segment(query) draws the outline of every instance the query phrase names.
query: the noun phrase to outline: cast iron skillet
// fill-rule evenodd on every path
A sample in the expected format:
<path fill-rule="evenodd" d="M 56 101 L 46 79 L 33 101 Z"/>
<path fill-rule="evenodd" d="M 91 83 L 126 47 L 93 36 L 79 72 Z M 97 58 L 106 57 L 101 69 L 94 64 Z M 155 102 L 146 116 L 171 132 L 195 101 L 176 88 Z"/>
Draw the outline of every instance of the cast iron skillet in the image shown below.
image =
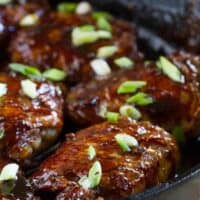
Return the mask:
<path fill-rule="evenodd" d="M 190 0 L 151 0 L 89 0 L 92 5 L 100 10 L 106 10 L 116 16 L 137 24 L 138 34 L 138 45 L 140 49 L 148 59 L 156 59 L 159 55 L 171 53 L 171 52 L 182 49 L 182 47 L 175 44 L 167 42 L 156 34 L 155 33 L 158 29 L 160 24 L 164 23 L 173 26 L 173 22 L 178 23 L 186 13 L 185 7 L 190 3 Z M 175 177 L 165 183 L 147 190 L 145 192 L 126 198 L 129 200 L 186 200 L 190 199 L 193 200 L 200 200 L 200 137 L 191 140 L 181 147 L 182 155 L 182 161 L 181 166 Z M 53 7 L 60 1 L 58 0 L 51 0 Z M 156 13 L 152 13 L 151 7 L 157 9 Z"/>

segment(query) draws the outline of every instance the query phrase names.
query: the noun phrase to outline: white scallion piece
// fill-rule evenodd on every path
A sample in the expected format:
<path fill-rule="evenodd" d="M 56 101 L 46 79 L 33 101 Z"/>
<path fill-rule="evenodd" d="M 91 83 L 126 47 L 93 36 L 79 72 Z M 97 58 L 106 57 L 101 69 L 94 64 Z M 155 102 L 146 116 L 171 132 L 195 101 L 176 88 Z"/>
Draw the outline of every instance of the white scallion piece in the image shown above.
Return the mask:
<path fill-rule="evenodd" d="M 96 59 L 92 61 L 91 60 L 91 64 L 90 62 L 92 68 L 94 71 L 96 75 L 101 76 L 105 76 L 110 74 L 111 73 L 111 69 L 107 62 L 105 60 L 101 59 Z"/>
<path fill-rule="evenodd" d="M 35 25 L 39 22 L 39 18 L 36 14 L 32 13 L 34 14 L 29 14 L 25 16 L 25 17 L 21 19 L 19 23 L 21 27 L 22 26 L 31 26 Z"/>
<path fill-rule="evenodd" d="M 32 81 L 28 79 L 26 80 L 22 80 L 21 83 L 22 90 L 24 94 L 33 99 L 37 97 L 38 96 L 37 87 L 36 83 L 35 83 Z"/>
<path fill-rule="evenodd" d="M 80 2 L 77 6 L 76 10 L 76 14 L 81 15 L 85 15 L 90 13 L 91 11 L 92 13 L 92 7 L 90 3 L 86 1 L 84 1 Z"/>
<path fill-rule="evenodd" d="M 0 176 L 0 182 L 4 181 L 13 180 L 17 180 L 17 174 L 19 169 L 19 165 L 18 165 L 14 163 L 9 163 L 11 164 L 7 164 L 6 167 L 5 165 L 1 171 Z"/>
<path fill-rule="evenodd" d="M 7 84 L 3 83 L 0 83 L 0 97 L 1 97 L 7 94 Z"/>
<path fill-rule="evenodd" d="M 131 151 L 130 147 L 137 147 L 139 145 L 137 140 L 136 138 L 125 133 L 120 133 L 116 135 L 115 138 L 115 139 L 118 144 L 122 149 L 122 150 L 126 152 L 130 152 Z"/>

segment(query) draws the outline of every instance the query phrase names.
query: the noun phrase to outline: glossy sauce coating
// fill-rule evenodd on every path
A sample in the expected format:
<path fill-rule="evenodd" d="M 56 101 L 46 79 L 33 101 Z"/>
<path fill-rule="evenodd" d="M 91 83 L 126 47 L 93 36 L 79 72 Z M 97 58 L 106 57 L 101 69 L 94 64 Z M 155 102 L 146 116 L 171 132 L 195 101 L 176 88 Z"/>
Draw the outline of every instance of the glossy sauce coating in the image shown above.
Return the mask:
<path fill-rule="evenodd" d="M 149 120 L 156 124 L 157 124 L 169 131 L 171 131 L 177 126 L 182 126 L 184 131 L 187 132 L 188 136 L 192 136 L 198 134 L 200 117 L 200 112 L 199 79 L 200 57 L 182 53 L 177 53 L 169 57 L 177 66 L 185 77 L 185 83 L 176 83 L 158 70 L 154 62 L 147 65 L 138 65 L 133 69 L 128 71 L 118 72 L 109 77 L 107 80 L 99 81 L 92 81 L 86 85 L 80 84 L 79 86 L 72 88 L 67 98 L 67 110 L 69 118 L 73 119 L 76 124 L 86 126 L 104 121 L 101 114 L 102 110 L 105 110 L 113 112 L 119 112 L 120 107 L 126 103 L 127 98 L 132 96 L 134 94 L 117 94 L 117 90 L 120 85 L 126 81 L 134 81 L 139 80 L 146 81 L 147 85 L 140 90 L 141 91 L 146 93 L 153 98 L 153 103 L 147 106 L 136 106 L 142 114 L 142 120 Z"/>
<path fill-rule="evenodd" d="M 72 199 L 74 200 L 78 198 L 82 200 L 91 199 L 95 199 L 98 197 L 102 197 L 105 199 L 120 199 L 128 196 L 131 194 L 135 194 L 160 183 L 168 179 L 173 173 L 178 164 L 179 154 L 175 140 L 166 132 L 162 129 L 145 122 L 138 123 L 127 119 L 122 119 L 116 124 L 102 123 L 82 130 L 74 134 L 66 135 L 67 139 L 55 153 L 42 163 L 38 170 L 33 174 L 32 179 L 33 184 L 39 192 L 43 193 L 48 191 L 58 195 L 57 199 Z M 96 161 L 100 161 L 102 168 L 102 176 L 100 184 L 94 189 L 84 190 L 78 183 L 79 179 L 83 176 L 87 174 L 92 165 Z M 119 133 L 125 133 L 136 138 L 139 144 L 138 146 L 131 148 L 131 152 L 124 152 L 116 142 L 114 137 Z M 96 156 L 93 160 L 89 160 L 87 151 L 90 144 L 96 149 Z"/>
<path fill-rule="evenodd" d="M 1 153 L 5 154 L 9 157 L 17 161 L 22 162 L 33 157 L 33 155 L 46 148 L 55 141 L 62 129 L 63 125 L 63 95 L 60 87 L 48 82 L 40 82 L 34 81 L 36 88 L 37 96 L 33 99 L 28 96 L 24 93 L 21 85 L 21 81 L 27 79 L 14 75 L 8 75 L 1 73 L 0 76 L 0 83 L 6 84 L 7 88 L 7 93 L 0 97 L 0 129 L 4 131 L 4 135 L 0 142 Z"/>
<path fill-rule="evenodd" d="M 26 1 L 28 0 L 23 1 L 21 0 L 17 0 L 4 6 L 0 6 L 0 43 L 1 47 L 8 44 L 10 36 L 19 28 L 19 23 L 22 18 L 29 14 L 33 14 L 34 13 L 39 17 L 43 16 L 44 14 L 48 9 L 48 5 L 46 0 L 36 0 Z"/>
<path fill-rule="evenodd" d="M 6 182 L 0 183 L 0 199 L 3 200 L 14 200 L 18 199 L 31 200 L 39 200 L 40 198 L 34 196 L 34 192 L 31 187 L 29 180 L 25 178 L 24 174 L 20 168 L 19 169 L 17 173 L 17 180 L 15 181 L 10 181 L 10 184 L 6 184 Z M 0 156 L 0 172 L 7 164 L 16 163 L 11 160 L 5 157 Z M 10 190 L 10 193 L 8 194 L 4 194 L 6 188 L 6 191 Z M 11 183 L 13 183 L 13 186 L 11 186 Z M 8 189 L 11 188 L 13 189 Z"/>
<path fill-rule="evenodd" d="M 136 62 L 141 59 L 136 46 L 136 32 L 132 25 L 120 20 L 112 18 L 110 22 L 112 25 L 112 38 L 110 39 L 99 40 L 91 44 L 83 45 L 79 47 L 75 47 L 72 43 L 71 35 L 73 28 L 84 25 L 92 25 L 96 26 L 96 20 L 91 16 L 81 16 L 74 14 L 52 13 L 44 18 L 40 26 L 30 29 L 20 30 L 13 39 L 9 48 L 11 60 L 15 62 L 25 63 L 31 65 L 38 67 L 42 70 L 52 67 L 60 68 L 68 73 L 68 83 L 73 84 L 83 81 L 87 81 L 93 79 L 96 75 L 90 65 L 91 60 L 96 59 L 96 53 L 98 48 L 103 46 L 116 45 L 118 48 L 118 52 L 107 61 L 113 66 L 114 69 L 118 69 L 113 63 L 113 59 L 123 56 L 129 57 L 136 61 Z"/>

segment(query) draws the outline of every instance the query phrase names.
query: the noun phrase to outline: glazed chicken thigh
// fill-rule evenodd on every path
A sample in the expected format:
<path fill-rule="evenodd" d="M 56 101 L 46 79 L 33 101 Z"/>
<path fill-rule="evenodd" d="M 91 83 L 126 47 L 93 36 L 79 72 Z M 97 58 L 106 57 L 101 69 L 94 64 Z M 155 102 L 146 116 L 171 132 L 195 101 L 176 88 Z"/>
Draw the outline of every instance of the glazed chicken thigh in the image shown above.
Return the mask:
<path fill-rule="evenodd" d="M 26 78 L 15 75 L 9 75 L 2 73 L 0 75 L 0 88 L 1 92 L 0 101 L 0 126 L 1 138 L 0 142 L 1 154 L 4 154 L 10 158 L 22 163 L 22 162 L 32 158 L 35 154 L 48 147 L 56 140 L 63 127 L 63 96 L 62 91 L 59 86 L 53 85 L 52 83 L 45 81 L 33 81 Z"/>
<path fill-rule="evenodd" d="M 116 112 L 124 115 L 124 109 L 129 108 L 133 110 L 130 106 L 134 106 L 135 116 L 133 116 L 134 119 L 145 120 L 149 120 L 155 124 L 159 125 L 169 131 L 173 131 L 176 127 L 180 127 L 186 135 L 190 137 L 198 134 L 199 129 L 200 115 L 199 77 L 200 57 L 182 53 L 176 53 L 168 57 L 169 59 L 162 57 L 162 61 L 166 67 L 161 70 L 157 65 L 160 64 L 152 62 L 137 66 L 130 70 L 114 73 L 105 80 L 96 80 L 86 84 L 81 84 L 72 88 L 67 97 L 67 112 L 70 119 L 80 126 L 86 126 L 97 123 L 105 120 L 107 112 Z M 177 73 L 178 80 L 171 80 L 175 77 L 168 77 Z M 131 89 L 134 91 L 126 91 Z M 161 71 L 164 69 L 164 73 Z"/>
<path fill-rule="evenodd" d="M 168 179 L 174 172 L 178 165 L 179 157 L 178 149 L 175 141 L 172 136 L 159 127 L 154 126 L 147 122 L 142 122 L 138 123 L 124 118 L 115 124 L 105 122 L 82 130 L 74 134 L 66 135 L 67 139 L 56 152 L 43 162 L 37 171 L 33 175 L 31 179 L 33 184 L 37 191 L 42 193 L 49 192 L 53 194 L 58 194 L 57 199 L 77 199 L 84 200 L 88 199 L 92 200 L 101 197 L 104 199 L 119 199 L 135 194 L 160 183 Z M 92 182 L 92 171 L 99 175 L 97 182 Z M 126 145 L 130 145 L 125 148 Z M 88 171 L 89 173 L 87 178 Z"/>
<path fill-rule="evenodd" d="M 31 15 L 38 19 L 44 15 L 49 8 L 48 4 L 46 0 L 39 0 L 41 1 L 35 0 L 19 0 L 15 1 L 15 0 L 7 3 L 3 4 L 0 5 L 0 41 L 1 49 L 9 43 L 9 39 L 11 35 L 12 34 L 21 26 L 20 23 L 26 17 Z"/>
<path fill-rule="evenodd" d="M 68 75 L 67 79 L 70 84 L 74 84 L 83 81 L 87 81 L 92 79 L 97 75 L 91 66 L 91 61 L 97 59 L 97 52 L 100 47 L 107 47 L 111 53 L 108 63 L 113 63 L 113 59 L 117 57 L 126 56 L 132 58 L 136 62 L 141 59 L 136 44 L 136 32 L 132 25 L 124 21 L 109 17 L 110 30 L 109 31 L 99 28 L 96 19 L 92 14 L 88 15 L 67 14 L 59 13 L 53 13 L 43 18 L 41 25 L 28 29 L 20 30 L 12 40 L 9 49 L 11 61 L 36 66 L 42 70 L 54 67 L 64 70 Z M 104 34 L 98 39 L 96 38 L 98 34 Z M 114 64 L 113 69 L 119 69 Z M 101 50 L 100 57 L 104 56 Z M 107 72 L 110 73 L 110 68 Z"/>

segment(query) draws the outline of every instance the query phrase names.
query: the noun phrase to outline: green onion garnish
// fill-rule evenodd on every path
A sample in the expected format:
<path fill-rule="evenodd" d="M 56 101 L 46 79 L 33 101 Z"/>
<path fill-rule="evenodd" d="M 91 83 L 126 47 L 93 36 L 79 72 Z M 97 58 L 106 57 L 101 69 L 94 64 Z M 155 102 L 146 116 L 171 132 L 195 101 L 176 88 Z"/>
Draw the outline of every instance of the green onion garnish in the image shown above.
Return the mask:
<path fill-rule="evenodd" d="M 133 67 L 134 66 L 134 62 L 130 59 L 127 57 L 120 57 L 122 58 L 115 59 L 114 62 L 118 67 L 123 68 L 129 69 Z"/>
<path fill-rule="evenodd" d="M 99 39 L 111 39 L 112 37 L 112 36 L 111 32 L 109 32 L 104 30 L 101 30 L 97 31 L 97 32 Z"/>
<path fill-rule="evenodd" d="M 146 82 L 144 81 L 127 81 L 123 83 L 119 86 L 119 87 L 117 91 L 118 94 L 122 94 L 133 93 L 137 91 L 137 89 L 144 87 L 146 84 Z"/>
<path fill-rule="evenodd" d="M 0 140 L 3 139 L 5 133 L 4 129 L 0 129 Z"/>
<path fill-rule="evenodd" d="M 110 19 L 111 17 L 110 13 L 102 11 L 95 11 L 92 13 L 92 17 L 97 20 L 101 18 L 103 18 Z"/>
<path fill-rule="evenodd" d="M 72 42 L 74 46 L 81 46 L 81 45 L 93 43 L 100 39 L 109 39 L 113 36 L 112 35 L 110 32 L 102 30 L 97 31 L 92 25 L 85 25 L 83 26 L 74 28 L 72 32 Z"/>
<path fill-rule="evenodd" d="M 57 68 L 52 68 L 47 70 L 43 73 L 43 77 L 44 77 L 49 80 L 54 81 L 61 81 L 65 79 L 67 75 L 66 72 L 62 71 L 64 70 L 55 69 Z"/>
<path fill-rule="evenodd" d="M 185 144 L 186 140 L 186 139 L 183 128 L 180 126 L 178 126 L 174 128 L 172 132 L 172 134 L 175 138 L 178 143 L 182 145 Z"/>
<path fill-rule="evenodd" d="M 6 164 L 8 165 L 4 166 L 0 174 L 0 182 L 4 181 L 13 180 L 17 180 L 17 174 L 19 169 L 19 165 L 15 164 L 16 163 L 12 163 L 10 164 Z"/>
<path fill-rule="evenodd" d="M 171 62 L 166 58 L 162 56 L 161 56 L 157 62 L 156 63 L 157 67 L 166 75 L 171 79 L 176 82 L 182 83 L 184 82 L 184 78 L 183 76 L 177 67 Z"/>
<path fill-rule="evenodd" d="M 99 39 L 99 34 L 98 36 L 97 31 L 85 31 L 84 29 L 84 31 L 79 28 L 74 28 L 72 32 L 72 42 L 74 46 L 80 46 L 86 44 L 94 43 L 95 42 Z"/>
<path fill-rule="evenodd" d="M 96 152 L 95 148 L 91 145 L 88 147 L 88 152 L 89 160 L 93 160 L 95 157 L 96 156 Z"/>
<path fill-rule="evenodd" d="M 100 58 L 107 58 L 113 56 L 118 50 L 119 49 L 115 46 L 104 46 L 100 48 L 99 48 L 97 52 L 97 57 Z"/>
<path fill-rule="evenodd" d="M 3 83 L 0 83 L 0 97 L 1 97 L 7 94 L 7 84 Z"/>
<path fill-rule="evenodd" d="M 93 188 L 94 188 L 99 185 L 101 180 L 102 174 L 102 170 L 101 165 L 99 161 L 96 161 L 92 166 L 89 171 L 88 176 L 84 176 L 79 180 L 79 184 L 84 188 L 86 189 Z"/>
<path fill-rule="evenodd" d="M 113 123 L 117 123 L 119 119 L 119 113 L 115 112 L 107 112 L 105 118 L 106 118 L 108 122 Z"/>
<path fill-rule="evenodd" d="M 139 110 L 134 107 L 135 106 L 129 105 L 124 105 L 120 107 L 120 111 L 119 109 L 121 115 L 126 117 L 130 117 L 131 119 L 138 120 L 142 117 L 142 115 Z"/>
<path fill-rule="evenodd" d="M 40 79 L 42 76 L 41 72 L 35 67 L 30 66 L 22 64 L 16 63 L 11 63 L 10 62 L 9 67 L 11 70 L 21 74 L 30 77 L 28 78 L 33 78 Z"/>
<path fill-rule="evenodd" d="M 95 31 L 95 27 L 93 25 L 87 24 L 88 25 L 84 25 L 78 28 L 82 31 L 88 32 L 87 31 L 89 32 L 90 31 Z"/>
<path fill-rule="evenodd" d="M 0 5 L 6 5 L 12 2 L 12 0 L 0 0 Z"/>
<path fill-rule="evenodd" d="M 100 17 L 102 18 L 98 18 L 97 21 L 97 27 L 100 29 L 105 30 L 111 32 L 112 31 L 112 27 L 108 20 L 106 19 L 108 18 Z"/>
<path fill-rule="evenodd" d="M 67 2 L 69 3 L 62 2 L 64 3 L 59 3 L 57 7 L 57 9 L 59 12 L 66 13 L 71 13 L 75 12 L 75 11 L 77 7 L 77 3 L 71 3 Z"/>
<path fill-rule="evenodd" d="M 29 26 L 36 25 L 39 21 L 39 17 L 35 14 L 31 14 L 27 15 L 23 18 L 21 19 L 19 23 L 21 27 L 22 26 Z"/>
<path fill-rule="evenodd" d="M 33 99 L 37 97 L 38 95 L 37 89 L 37 85 L 33 82 L 32 81 L 27 79 L 28 80 L 22 80 L 21 83 L 22 90 L 24 94 Z"/>
<path fill-rule="evenodd" d="M 115 138 L 115 139 L 117 143 L 122 149 L 125 152 L 130 152 L 131 150 L 130 146 L 131 147 L 136 147 L 138 146 L 138 142 L 136 138 L 125 133 L 120 133 L 116 135 Z"/>
<path fill-rule="evenodd" d="M 138 92 L 138 93 L 131 97 L 127 99 L 127 103 L 132 103 L 136 105 L 145 106 L 153 103 L 153 101 L 152 97 L 151 97 L 147 94 L 142 92 Z"/>

